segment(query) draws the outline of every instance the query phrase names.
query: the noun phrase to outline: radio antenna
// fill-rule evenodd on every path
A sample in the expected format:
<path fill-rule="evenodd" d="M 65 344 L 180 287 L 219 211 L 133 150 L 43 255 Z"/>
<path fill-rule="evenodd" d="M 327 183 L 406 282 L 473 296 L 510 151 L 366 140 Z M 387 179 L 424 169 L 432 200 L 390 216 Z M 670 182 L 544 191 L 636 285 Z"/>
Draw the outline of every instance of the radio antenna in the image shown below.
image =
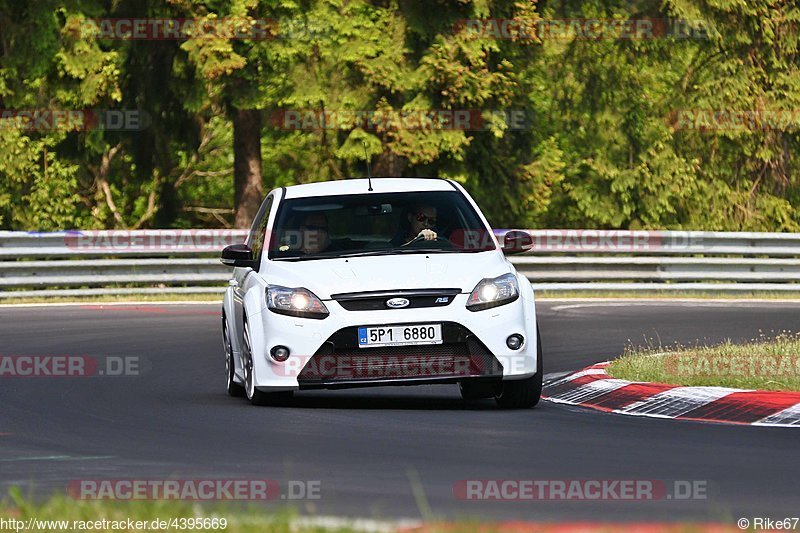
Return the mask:
<path fill-rule="evenodd" d="M 371 174 L 370 167 L 369 158 L 367 150 L 367 145 L 365 141 L 362 141 L 363 147 L 364 147 L 366 164 L 367 169 L 368 181 L 368 191 L 373 191 L 373 189 L 371 185 Z"/>

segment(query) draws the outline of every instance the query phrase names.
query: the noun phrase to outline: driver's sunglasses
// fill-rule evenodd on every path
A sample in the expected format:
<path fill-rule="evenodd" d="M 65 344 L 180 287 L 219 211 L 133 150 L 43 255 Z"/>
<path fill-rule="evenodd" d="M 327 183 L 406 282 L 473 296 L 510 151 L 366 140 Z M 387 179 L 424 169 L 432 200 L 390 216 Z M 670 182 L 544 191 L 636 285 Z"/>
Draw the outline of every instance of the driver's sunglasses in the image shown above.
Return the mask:
<path fill-rule="evenodd" d="M 426 223 L 431 226 L 435 226 L 437 223 L 437 218 L 428 216 L 421 213 L 416 214 L 416 220 L 421 223 Z"/>
<path fill-rule="evenodd" d="M 328 226 L 314 225 L 305 225 L 301 228 L 305 230 L 316 231 L 328 231 Z"/>

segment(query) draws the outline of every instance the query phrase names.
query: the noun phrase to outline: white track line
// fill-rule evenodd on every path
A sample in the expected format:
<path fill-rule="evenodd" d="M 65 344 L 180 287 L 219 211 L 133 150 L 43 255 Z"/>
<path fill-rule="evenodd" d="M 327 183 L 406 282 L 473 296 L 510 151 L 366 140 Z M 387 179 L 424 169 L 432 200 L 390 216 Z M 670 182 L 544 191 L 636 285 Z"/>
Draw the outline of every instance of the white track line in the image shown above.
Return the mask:
<path fill-rule="evenodd" d="M 651 300 L 633 299 L 631 300 L 612 300 L 596 302 L 597 301 L 583 301 L 583 303 L 574 303 L 549 307 L 549 310 L 558 311 L 573 309 L 613 307 L 624 307 L 643 306 L 650 307 L 659 305 L 664 306 L 693 307 L 714 307 L 727 306 L 739 307 L 768 306 L 774 304 L 800 306 L 800 301 L 796 300 L 725 300 L 721 299 L 717 300 L 692 300 L 680 299 L 670 300 L 666 299 L 660 300 Z M 549 300 L 538 300 L 540 304 Z"/>
<path fill-rule="evenodd" d="M 73 302 L 35 303 L 4 304 L 0 304 L 0 308 L 42 307 L 53 307 L 86 306 L 153 306 L 176 305 L 222 305 L 222 299 L 218 300 L 208 301 L 132 301 L 111 302 L 97 301 Z"/>

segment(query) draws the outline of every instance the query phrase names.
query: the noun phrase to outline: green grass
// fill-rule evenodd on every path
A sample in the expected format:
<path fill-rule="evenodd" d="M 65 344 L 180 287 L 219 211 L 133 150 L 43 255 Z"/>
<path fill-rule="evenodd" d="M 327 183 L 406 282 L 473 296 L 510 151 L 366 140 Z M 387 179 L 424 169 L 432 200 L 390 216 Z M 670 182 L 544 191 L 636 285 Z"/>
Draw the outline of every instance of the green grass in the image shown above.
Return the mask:
<path fill-rule="evenodd" d="M 379 526 L 354 519 L 322 524 L 312 516 L 302 516 L 293 509 L 270 510 L 263 506 L 219 502 L 202 504 L 184 501 L 154 501 L 80 500 L 57 494 L 42 502 L 23 496 L 18 488 L 12 488 L 5 499 L 0 500 L 0 519 L 6 520 L 3 531 L 17 531 L 8 521 L 12 519 L 26 523 L 31 518 L 40 522 L 31 531 L 53 532 L 76 531 L 91 531 L 111 533 L 145 531 L 194 531 L 234 533 L 348 533 L 391 530 L 393 522 L 378 520 Z M 498 533 L 509 530 L 510 525 L 501 521 L 488 522 L 476 519 L 464 519 L 450 522 L 433 519 L 420 527 L 396 523 L 397 531 L 418 531 L 422 533 Z M 205 527 L 152 529 L 152 520 L 182 519 L 206 519 Z M 609 523 L 598 523 L 588 527 L 583 525 L 581 530 L 603 533 L 616 533 L 627 529 L 624 525 Z M 708 530 L 708 524 L 699 523 L 678 524 L 684 533 L 700 533 Z M 51 525 L 49 529 L 41 521 L 65 521 L 69 522 L 67 529 Z M 127 529 L 127 520 L 145 522 L 145 528 Z M 518 521 L 516 529 L 523 531 L 533 531 L 540 528 L 532 524 L 525 527 Z M 92 522 L 92 528 L 76 526 L 73 521 Z M 552 531 L 557 524 L 540 524 L 543 531 Z M 23 524 L 18 524 L 19 531 L 28 531 Z M 727 523 L 731 518 L 725 517 L 718 523 Z M 208 522 L 215 519 L 214 526 Z M 226 521 L 223 529 L 221 519 Z"/>
<path fill-rule="evenodd" d="M 150 501 L 78 500 L 62 495 L 51 496 L 47 501 L 37 502 L 31 498 L 25 498 L 16 487 L 9 491 L 9 497 L 0 502 L 0 518 L 26 521 L 31 518 L 39 520 L 69 520 L 68 529 L 42 528 L 38 531 L 78 531 L 82 528 L 73 528 L 73 521 L 116 521 L 120 523 L 129 520 L 150 522 L 160 520 L 199 518 L 218 519 L 214 527 L 198 527 L 186 530 L 233 533 L 249 533 L 255 531 L 271 533 L 355 532 L 351 527 L 326 528 L 310 525 L 303 525 L 295 511 L 287 509 L 272 511 L 254 506 L 230 505 L 219 503 L 156 500 Z M 113 529 L 113 525 L 107 522 L 108 527 L 93 528 L 92 531 L 137 531 L 137 529 Z M 178 531 L 183 528 L 159 529 L 165 531 Z M 222 529 L 220 519 L 226 520 L 226 527 Z M 139 531 L 156 531 L 148 527 Z M 5 530 L 15 531 L 6 526 Z"/>
<path fill-rule="evenodd" d="M 783 332 L 771 340 L 763 336 L 744 344 L 734 344 L 730 340 L 718 345 L 687 348 L 679 346 L 670 349 L 650 348 L 643 350 L 629 349 L 609 366 L 608 373 L 616 378 L 632 381 L 654 382 L 688 386 L 714 386 L 775 391 L 800 391 L 800 335 Z"/>
<path fill-rule="evenodd" d="M 55 495 L 41 502 L 23 496 L 18 488 L 11 488 L 8 497 L 0 501 L 0 518 L 6 520 L 13 519 L 25 522 L 32 518 L 38 520 L 40 527 L 30 530 L 46 532 L 85 531 L 106 532 L 110 533 L 144 531 L 195 531 L 229 533 L 360 533 L 367 531 L 385 531 L 396 525 L 398 531 L 411 531 L 408 525 L 379 519 L 370 524 L 358 519 L 342 519 L 338 523 L 327 521 L 323 524 L 312 515 L 301 516 L 296 510 L 285 508 L 276 511 L 254 504 L 244 505 L 240 502 L 227 503 L 223 502 L 152 501 L 86 500 L 75 499 L 62 495 Z M 502 524 L 467 519 L 454 522 L 440 522 L 435 520 L 426 523 L 422 531 L 426 533 L 500 533 L 503 529 Z M 147 522 L 151 524 L 153 520 L 182 519 L 217 519 L 216 527 L 209 527 L 153 529 L 149 527 L 142 529 L 113 528 L 112 521 L 121 524 L 129 520 Z M 107 527 L 73 528 L 73 521 L 94 522 L 106 520 Z M 68 529 L 60 529 L 54 525 L 48 530 L 41 521 L 60 521 L 69 520 Z M 2 531 L 16 531 L 7 521 Z M 226 527 L 221 527 L 221 519 L 226 520 Z"/>

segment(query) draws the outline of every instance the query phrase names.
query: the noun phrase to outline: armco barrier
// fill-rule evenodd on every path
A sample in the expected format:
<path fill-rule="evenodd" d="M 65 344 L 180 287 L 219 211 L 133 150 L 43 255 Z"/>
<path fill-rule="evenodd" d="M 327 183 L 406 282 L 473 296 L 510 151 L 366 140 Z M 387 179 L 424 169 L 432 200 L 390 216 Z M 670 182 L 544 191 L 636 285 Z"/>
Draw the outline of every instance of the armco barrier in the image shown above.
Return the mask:
<path fill-rule="evenodd" d="M 510 257 L 512 262 L 529 278 L 537 290 L 560 291 L 592 290 L 598 291 L 676 290 L 731 291 L 800 291 L 800 234 L 776 233 L 584 230 L 527 230 L 535 243 L 530 253 Z M 223 291 L 231 270 L 218 262 L 218 253 L 224 246 L 245 240 L 244 230 L 160 230 L 110 231 L 73 231 L 49 233 L 0 232 L 0 298 L 163 293 L 218 293 Z M 502 240 L 507 230 L 498 230 L 497 235 Z"/>

